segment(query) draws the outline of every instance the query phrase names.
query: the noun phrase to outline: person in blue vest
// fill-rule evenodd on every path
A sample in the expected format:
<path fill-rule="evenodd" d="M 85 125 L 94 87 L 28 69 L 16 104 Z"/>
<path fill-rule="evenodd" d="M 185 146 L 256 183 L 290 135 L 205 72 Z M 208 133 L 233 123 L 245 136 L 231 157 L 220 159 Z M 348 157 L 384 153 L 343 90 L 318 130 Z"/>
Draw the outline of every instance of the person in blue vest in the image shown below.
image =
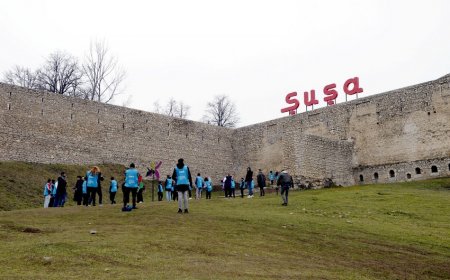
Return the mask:
<path fill-rule="evenodd" d="M 205 177 L 204 183 L 206 191 L 206 199 L 211 199 L 212 187 L 212 183 L 209 179 L 208 177 Z"/>
<path fill-rule="evenodd" d="M 235 197 L 235 189 L 236 185 L 234 179 L 234 178 L 233 176 L 231 180 L 230 193 L 230 197 L 236 198 Z"/>
<path fill-rule="evenodd" d="M 113 176 L 112 178 L 111 176 L 110 189 L 109 187 L 110 198 L 111 204 L 116 204 L 115 198 L 118 188 L 118 183 Z"/>
<path fill-rule="evenodd" d="M 278 182 L 278 181 L 280 174 L 277 170 L 275 173 L 275 181 Z M 279 193 L 279 187 L 277 183 L 275 189 L 276 191 L 276 195 L 280 194 Z"/>
<path fill-rule="evenodd" d="M 83 205 L 87 207 L 89 204 L 89 197 L 87 189 L 87 181 L 86 177 L 83 177 L 82 190 L 83 201 Z"/>
<path fill-rule="evenodd" d="M 136 204 L 136 200 L 137 192 L 139 185 L 139 179 L 138 179 L 140 175 L 138 171 L 135 167 L 135 163 L 131 163 L 130 168 L 125 171 L 125 180 L 123 204 L 123 209 L 128 209 L 127 205 L 129 202 L 129 195 L 131 191 L 132 197 L 132 202 L 133 206 L 132 209 L 137 209 Z"/>
<path fill-rule="evenodd" d="M 270 171 L 269 172 L 268 176 L 270 183 L 270 185 L 273 185 L 275 179 L 275 175 L 272 170 Z"/>
<path fill-rule="evenodd" d="M 248 198 L 252 198 L 254 197 L 254 193 L 253 192 L 255 184 L 254 185 L 254 181 L 253 178 L 250 182 L 248 189 Z"/>
<path fill-rule="evenodd" d="M 52 186 L 51 179 L 48 179 L 46 184 L 44 186 L 44 193 L 43 191 L 44 199 L 44 208 L 48 208 L 52 194 Z"/>
<path fill-rule="evenodd" d="M 89 199 L 89 204 L 92 203 L 92 207 L 96 205 L 96 193 L 97 195 L 100 179 L 100 170 L 97 166 L 93 166 L 86 174 L 85 179 L 86 177 L 86 182 L 88 195 Z"/>
<path fill-rule="evenodd" d="M 166 199 L 169 203 L 172 199 L 173 183 L 172 179 L 170 175 L 167 175 L 167 178 L 165 182 Z"/>
<path fill-rule="evenodd" d="M 163 188 L 162 181 L 159 181 L 158 184 L 158 201 L 162 201 L 163 197 Z"/>
<path fill-rule="evenodd" d="M 189 190 L 192 185 L 192 179 L 190 171 L 187 165 L 184 164 L 184 159 L 180 158 L 177 164 L 174 169 L 172 176 L 174 182 L 175 182 L 178 193 L 178 207 L 179 205 L 178 213 L 182 213 L 184 207 L 184 213 L 189 213 L 188 196 Z"/>
<path fill-rule="evenodd" d="M 246 184 L 244 178 L 241 178 L 240 184 L 239 188 L 240 186 L 241 198 L 245 197 L 244 196 L 244 189 L 246 188 Z"/>
<path fill-rule="evenodd" d="M 195 180 L 196 190 L 196 200 L 201 199 L 201 195 L 203 187 L 203 183 L 204 181 L 199 172 Z"/>

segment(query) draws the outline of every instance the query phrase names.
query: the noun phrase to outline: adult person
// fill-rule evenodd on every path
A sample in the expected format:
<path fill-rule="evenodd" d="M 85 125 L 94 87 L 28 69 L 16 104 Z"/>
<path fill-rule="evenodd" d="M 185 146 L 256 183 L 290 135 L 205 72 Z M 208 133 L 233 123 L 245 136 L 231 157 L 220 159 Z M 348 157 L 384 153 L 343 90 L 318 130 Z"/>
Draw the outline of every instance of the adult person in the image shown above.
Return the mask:
<path fill-rule="evenodd" d="M 133 209 L 137 209 L 136 204 L 136 199 L 139 183 L 138 179 L 140 175 L 138 171 L 135 167 L 135 163 L 131 163 L 130 168 L 125 171 L 125 182 L 123 190 L 124 191 L 123 204 L 123 210 L 128 208 L 127 206 L 129 202 L 129 197 L 131 191 L 132 197 L 132 199 Z"/>
<path fill-rule="evenodd" d="M 195 180 L 196 190 L 196 200 L 201 199 L 201 197 L 203 186 L 204 179 L 201 176 L 199 172 Z"/>
<path fill-rule="evenodd" d="M 86 181 L 87 191 L 89 199 L 88 204 L 92 203 L 92 206 L 96 206 L 96 194 L 97 194 L 100 183 L 100 179 L 101 175 L 100 170 L 97 166 L 93 166 L 89 171 L 88 170 L 85 177 Z"/>
<path fill-rule="evenodd" d="M 99 206 L 103 206 L 102 201 L 102 190 L 101 183 L 104 179 L 104 178 L 101 173 L 100 171 L 99 174 L 99 178 L 97 192 L 99 199 Z"/>
<path fill-rule="evenodd" d="M 60 176 L 57 179 L 58 186 L 56 192 L 55 200 L 54 203 L 54 207 L 64 207 L 64 205 L 67 193 L 66 186 L 67 188 L 67 183 L 66 179 L 65 172 L 61 172 Z"/>
<path fill-rule="evenodd" d="M 266 180 L 265 176 L 260 168 L 257 177 L 257 182 L 260 189 L 260 196 L 265 196 L 265 191 L 264 189 L 266 185 Z"/>
<path fill-rule="evenodd" d="M 74 187 L 73 186 L 74 194 L 74 201 L 76 201 L 77 205 L 81 205 L 82 204 L 83 196 L 83 189 L 82 191 L 83 181 L 82 176 L 77 176 L 77 180 Z"/>
<path fill-rule="evenodd" d="M 190 186 L 192 186 L 192 179 L 190 171 L 187 165 L 184 164 L 184 159 L 180 158 L 177 164 L 174 169 L 172 176 L 174 182 L 175 182 L 178 193 L 178 207 L 179 205 L 178 213 L 182 213 L 184 208 L 184 213 L 189 213 L 188 206 L 189 206 L 188 199 L 188 194 Z"/>
<path fill-rule="evenodd" d="M 247 187 L 249 191 L 249 197 L 253 197 L 252 186 L 253 176 L 253 172 L 249 166 L 247 169 L 246 177 L 245 175 L 245 180 Z"/>
<path fill-rule="evenodd" d="M 51 179 L 48 179 L 46 184 L 44 186 L 44 193 L 43 191 L 44 199 L 44 208 L 48 208 L 52 194 L 52 184 Z"/>
<path fill-rule="evenodd" d="M 277 182 L 279 178 L 280 174 L 277 170 L 275 173 L 275 181 Z M 279 191 L 279 187 L 277 184 L 275 188 L 276 192 L 276 195 L 278 195 Z"/>
<path fill-rule="evenodd" d="M 288 202 L 288 195 L 289 189 L 293 184 L 292 177 L 288 174 L 287 170 L 283 170 L 280 175 L 277 181 L 277 186 L 280 186 L 281 188 L 281 196 L 283 200 L 283 206 L 287 206 Z"/>
<path fill-rule="evenodd" d="M 172 199 L 173 183 L 172 179 L 170 175 L 167 175 L 167 178 L 165 182 L 166 199 L 169 203 Z"/>

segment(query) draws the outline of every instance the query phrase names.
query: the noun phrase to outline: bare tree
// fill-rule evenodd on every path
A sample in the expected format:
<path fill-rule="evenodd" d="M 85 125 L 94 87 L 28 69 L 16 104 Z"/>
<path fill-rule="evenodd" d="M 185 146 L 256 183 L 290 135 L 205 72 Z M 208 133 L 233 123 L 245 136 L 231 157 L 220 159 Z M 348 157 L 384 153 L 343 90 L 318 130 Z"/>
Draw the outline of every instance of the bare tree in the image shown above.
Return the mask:
<path fill-rule="evenodd" d="M 51 92 L 56 93 L 74 96 L 80 96 L 80 87 L 82 76 L 78 62 L 76 58 L 69 54 L 64 52 L 56 52 L 49 55 L 45 63 L 37 72 L 37 80 L 38 88 L 46 90 Z"/>
<path fill-rule="evenodd" d="M 16 65 L 13 69 L 6 72 L 4 74 L 2 81 L 9 84 L 15 85 L 32 89 L 36 89 L 38 87 L 37 78 L 37 74 L 28 68 L 23 67 Z"/>
<path fill-rule="evenodd" d="M 185 104 L 181 101 L 182 102 L 179 102 L 177 107 L 176 110 L 176 117 L 177 117 L 181 118 L 186 119 L 189 114 L 190 106 L 189 106 Z"/>
<path fill-rule="evenodd" d="M 207 103 L 206 114 L 203 119 L 209 123 L 224 127 L 235 127 L 239 120 L 239 119 L 234 102 L 231 101 L 228 96 L 224 95 L 219 95 L 214 97 L 213 101 Z"/>
<path fill-rule="evenodd" d="M 108 48 L 104 42 L 98 42 L 91 43 L 89 51 L 82 66 L 86 81 L 86 86 L 84 89 L 84 98 L 87 99 L 107 103 L 111 101 L 115 96 L 122 93 L 122 86 L 126 73 L 118 64 L 118 60 L 115 56 L 111 55 Z"/>
<path fill-rule="evenodd" d="M 178 102 L 172 97 L 171 97 L 165 106 L 161 106 L 158 100 L 153 103 L 153 107 L 152 111 L 156 113 L 162 114 L 173 117 L 184 118 L 185 120 L 189 114 L 190 106 L 187 105 L 182 102 Z"/>
<path fill-rule="evenodd" d="M 177 110 L 177 103 L 173 97 L 171 97 L 166 105 L 164 112 L 164 114 L 172 117 L 176 116 Z"/>

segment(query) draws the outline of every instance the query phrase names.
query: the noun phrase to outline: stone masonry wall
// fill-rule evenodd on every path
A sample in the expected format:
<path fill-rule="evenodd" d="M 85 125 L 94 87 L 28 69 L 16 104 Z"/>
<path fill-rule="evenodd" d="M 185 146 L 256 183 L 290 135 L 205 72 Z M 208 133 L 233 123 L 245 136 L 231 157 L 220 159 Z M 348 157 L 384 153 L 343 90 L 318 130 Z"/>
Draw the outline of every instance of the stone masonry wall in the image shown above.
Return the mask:
<path fill-rule="evenodd" d="M 69 163 L 78 164 L 118 163 L 128 165 L 134 161 L 141 172 L 145 172 L 151 161 L 163 161 L 160 171 L 162 175 L 171 174 L 178 158 L 182 157 L 190 168 L 193 176 L 198 172 L 211 176 L 216 184 L 232 163 L 231 152 L 231 130 L 196 122 L 110 105 L 63 96 L 40 91 L 34 91 L 0 83 L 0 124 L 2 132 L 0 136 L 0 161 L 26 161 L 48 163 Z"/>
<path fill-rule="evenodd" d="M 432 162 L 438 161 L 439 174 L 424 172 L 420 178 L 431 178 L 437 176 L 449 176 L 450 152 L 450 74 L 437 80 L 355 100 L 345 103 L 318 109 L 308 112 L 241 128 L 235 131 L 233 139 L 244 145 L 235 145 L 234 158 L 238 159 L 235 166 L 235 173 L 244 174 L 247 164 L 266 171 L 273 170 L 289 169 L 291 174 L 297 177 L 306 177 L 317 176 L 318 180 L 329 177 L 337 184 L 348 185 L 359 183 L 359 175 L 363 175 L 364 182 L 370 182 L 374 172 L 379 172 L 379 182 L 389 182 L 393 180 L 384 170 L 396 169 L 396 180 L 406 180 L 407 173 L 411 173 L 418 165 L 424 170 L 430 170 Z M 351 149 L 351 159 L 349 164 L 353 171 L 342 170 L 342 164 L 349 161 L 348 154 Z M 419 177 L 411 175 L 412 180 Z M 327 165 L 322 165 L 325 159 Z M 318 137 L 305 137 L 305 135 Z"/>
<path fill-rule="evenodd" d="M 150 161 L 163 160 L 161 175 L 169 174 L 178 158 L 183 157 L 193 173 L 211 176 L 216 184 L 228 171 L 237 177 L 243 177 L 248 166 L 255 171 L 260 168 L 265 172 L 287 168 L 294 177 L 320 181 L 330 177 L 336 184 L 349 185 L 360 183 L 401 181 L 450 175 L 450 74 L 436 80 L 311 111 L 233 130 L 131 109 L 0 84 L 0 160 L 17 160 L 48 163 L 98 163 L 109 162 L 127 164 L 134 161 L 143 172 Z M 421 174 L 415 174 L 415 168 L 421 168 Z M 430 172 L 433 165 L 437 168 L 438 172 Z M 395 174 L 393 178 L 390 173 L 391 169 Z"/>

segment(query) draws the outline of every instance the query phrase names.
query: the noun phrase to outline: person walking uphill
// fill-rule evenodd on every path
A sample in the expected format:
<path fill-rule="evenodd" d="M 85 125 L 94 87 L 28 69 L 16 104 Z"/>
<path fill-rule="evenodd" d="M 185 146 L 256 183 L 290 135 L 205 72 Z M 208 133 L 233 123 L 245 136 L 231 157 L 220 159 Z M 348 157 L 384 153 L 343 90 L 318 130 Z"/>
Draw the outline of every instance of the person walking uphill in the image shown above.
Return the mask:
<path fill-rule="evenodd" d="M 184 212 L 189 214 L 188 205 L 188 194 L 190 186 L 192 186 L 192 179 L 190 171 L 187 165 L 184 164 L 184 161 L 181 157 L 174 169 L 172 176 L 174 182 L 175 182 L 178 193 L 178 204 L 179 206 L 178 213 L 183 213 L 183 205 L 184 207 Z"/>
<path fill-rule="evenodd" d="M 131 163 L 130 168 L 125 171 L 125 181 L 123 190 L 124 194 L 123 201 L 123 207 L 122 211 L 127 209 L 127 205 L 129 202 L 129 197 L 130 191 L 132 194 L 132 199 L 133 209 L 137 209 L 136 204 L 136 200 L 137 192 L 139 184 L 138 178 L 140 176 L 138 171 L 135 167 L 135 163 Z"/>
<path fill-rule="evenodd" d="M 264 188 L 266 187 L 266 179 L 264 174 L 263 174 L 261 169 L 260 168 L 257 177 L 257 182 L 260 189 L 260 196 L 265 196 L 265 192 Z"/>
<path fill-rule="evenodd" d="M 288 196 L 289 188 L 293 185 L 292 178 L 288 173 L 286 170 L 283 170 L 280 175 L 277 181 L 277 186 L 280 186 L 281 188 L 281 196 L 283 200 L 283 206 L 287 206 L 288 202 Z"/>

